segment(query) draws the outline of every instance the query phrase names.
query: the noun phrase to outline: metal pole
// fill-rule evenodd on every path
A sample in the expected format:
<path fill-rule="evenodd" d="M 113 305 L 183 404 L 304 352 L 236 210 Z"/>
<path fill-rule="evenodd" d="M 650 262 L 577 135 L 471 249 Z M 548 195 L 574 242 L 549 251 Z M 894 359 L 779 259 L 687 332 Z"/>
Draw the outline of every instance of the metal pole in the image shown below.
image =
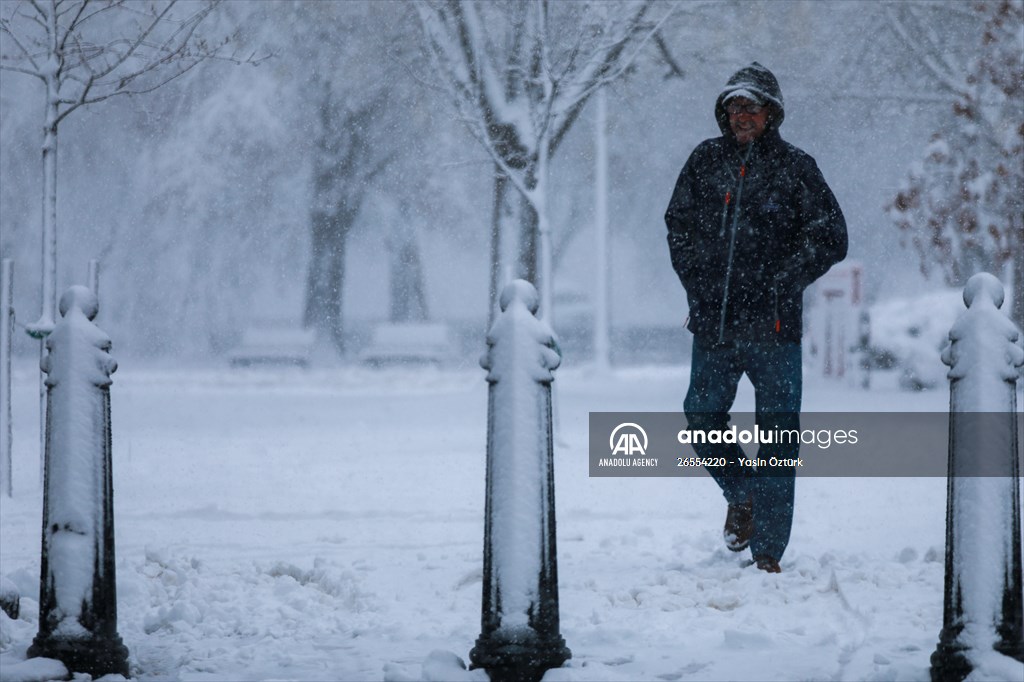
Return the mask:
<path fill-rule="evenodd" d="M 594 309 L 594 357 L 596 367 L 600 370 L 607 370 L 610 365 L 609 320 L 608 310 L 610 270 L 608 266 L 608 227 L 607 204 L 608 182 L 607 176 L 608 166 L 607 133 L 607 99 L 605 87 L 601 87 L 596 93 L 595 144 L 595 224 L 596 238 L 595 275 L 596 279 Z"/>
<path fill-rule="evenodd" d="M 508 284 L 500 296 L 501 311 L 488 336 L 488 349 L 480 363 L 488 372 L 489 393 L 481 634 L 469 656 L 473 667 L 486 669 L 491 682 L 538 682 L 548 669 L 561 667 L 572 655 L 560 633 L 559 621 L 551 397 L 552 371 L 560 365 L 554 334 L 546 323 L 536 318 L 540 299 L 535 287 L 521 279 Z"/>
<path fill-rule="evenodd" d="M 13 260 L 4 258 L 0 264 L 0 365 L 3 375 L 0 385 L 0 396 L 2 404 L 0 408 L 0 486 L 2 493 L 8 497 L 13 497 L 12 466 L 12 456 L 13 436 L 12 432 L 11 379 L 12 330 L 14 325 L 13 290 Z"/>
<path fill-rule="evenodd" d="M 39 630 L 27 652 L 28 656 L 61 660 L 70 672 L 87 673 L 95 678 L 108 674 L 129 675 L 128 651 L 117 631 L 116 575 L 110 404 L 110 376 L 118 365 L 109 354 L 110 340 L 92 323 L 98 310 L 97 298 L 86 286 L 72 286 L 60 300 L 61 320 L 45 342 L 50 350 L 42 369 L 50 377 L 48 398 L 50 423 L 46 433 L 46 470 L 43 500 L 39 616 Z"/>
<path fill-rule="evenodd" d="M 45 433 L 47 413 L 45 377 L 41 372 L 39 378 L 39 397 L 40 399 L 38 411 L 39 415 L 39 443 L 38 460 L 39 464 L 38 477 L 38 486 L 41 490 L 44 484 L 45 472 Z M 47 354 L 44 342 L 40 342 L 40 365 L 45 362 Z"/>
<path fill-rule="evenodd" d="M 100 265 L 98 259 L 90 259 L 88 262 L 87 285 L 94 295 L 99 299 L 99 275 Z"/>
<path fill-rule="evenodd" d="M 1024 663 L 1024 590 L 1022 586 L 1021 525 L 1019 498 L 1019 431 L 1016 410 L 1016 381 L 1024 360 L 1024 351 L 1015 344 L 1021 333 L 1000 310 L 1006 295 L 1001 284 L 991 273 L 974 274 L 963 291 L 967 309 L 950 330 L 951 345 L 943 352 L 942 361 L 950 366 L 950 418 L 946 524 L 946 551 L 943 622 L 936 651 L 931 655 L 931 675 L 933 682 L 958 682 L 966 678 L 993 649 Z"/>

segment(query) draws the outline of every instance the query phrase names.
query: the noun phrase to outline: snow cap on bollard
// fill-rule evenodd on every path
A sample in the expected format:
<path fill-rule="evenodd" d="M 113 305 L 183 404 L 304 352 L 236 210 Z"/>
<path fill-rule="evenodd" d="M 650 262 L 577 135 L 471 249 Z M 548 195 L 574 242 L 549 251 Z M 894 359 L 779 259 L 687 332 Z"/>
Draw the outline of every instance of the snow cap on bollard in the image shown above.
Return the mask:
<path fill-rule="evenodd" d="M 98 298 L 93 290 L 81 285 L 72 285 L 64 292 L 59 301 L 60 321 L 48 335 L 43 343 L 49 352 L 40 359 L 40 369 L 47 374 L 46 385 L 51 386 L 65 378 L 73 367 L 67 362 L 59 363 L 60 367 L 55 368 L 52 353 L 59 346 L 69 347 L 84 343 L 86 348 L 92 348 L 87 352 L 94 360 L 75 368 L 83 376 L 88 376 L 95 385 L 101 387 L 111 385 L 110 376 L 118 367 L 117 361 L 110 355 L 111 339 L 93 323 L 99 311 Z M 69 351 L 58 351 L 58 355 L 69 355 Z"/>
<path fill-rule="evenodd" d="M 539 295 L 536 289 L 530 282 L 520 279 L 516 279 L 505 286 L 500 295 L 499 302 L 500 308 L 503 312 L 507 310 L 508 306 L 515 300 L 521 301 L 531 314 L 536 314 L 539 308 Z"/>
<path fill-rule="evenodd" d="M 506 284 L 499 297 L 500 312 L 488 332 L 486 341 L 488 348 L 479 359 L 480 366 L 488 371 L 487 379 L 491 384 L 515 373 L 514 368 L 521 365 L 529 368 L 529 373 L 536 382 L 549 383 L 553 380 L 552 371 L 560 367 L 561 359 L 557 336 L 548 324 L 535 316 L 539 308 L 539 294 L 529 281 L 518 279 Z"/>
<path fill-rule="evenodd" d="M 983 296 L 980 303 L 987 305 L 990 301 L 995 308 L 1001 308 L 1004 301 L 1005 294 L 1003 285 L 995 276 L 986 272 L 976 274 L 969 279 L 964 289 L 963 296 L 965 305 L 970 308 L 979 295 Z"/>
<path fill-rule="evenodd" d="M 950 367 L 948 379 L 970 379 L 985 382 L 993 377 L 1003 381 L 1015 381 L 1018 376 L 1018 370 L 1024 363 L 1024 350 L 1018 344 L 1021 333 L 1013 322 L 999 310 L 1005 299 L 1004 287 L 996 277 L 989 273 L 977 273 L 969 279 L 964 289 L 963 300 L 968 309 L 955 322 L 949 333 L 950 344 L 941 354 L 941 361 Z M 966 410 L 984 411 L 988 408 L 976 404 L 973 408 L 960 407 Z M 974 398 L 978 392 L 969 392 L 967 397 Z M 993 409 L 1002 410 L 1001 402 Z"/>
<path fill-rule="evenodd" d="M 87 319 L 91 321 L 94 320 L 98 313 L 98 300 L 94 292 L 82 285 L 73 285 L 67 289 L 60 299 L 59 304 L 59 311 L 62 316 L 66 316 L 70 310 L 76 308 L 80 309 Z"/>

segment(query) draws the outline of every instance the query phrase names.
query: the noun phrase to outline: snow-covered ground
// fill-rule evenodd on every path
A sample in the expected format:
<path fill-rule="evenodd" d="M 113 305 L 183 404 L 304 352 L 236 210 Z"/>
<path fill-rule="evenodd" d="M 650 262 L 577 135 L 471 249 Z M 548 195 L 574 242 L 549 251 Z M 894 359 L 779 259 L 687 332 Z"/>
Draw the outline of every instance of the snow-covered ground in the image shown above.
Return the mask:
<path fill-rule="evenodd" d="M 153 369 L 123 360 L 112 387 L 120 634 L 130 650 L 133 674 L 145 680 L 350 680 L 487 679 L 481 671 L 462 673 L 458 668 L 480 631 L 481 567 L 487 393 L 483 370 L 470 366 L 448 372 L 427 368 L 302 370 Z M 779 576 L 761 573 L 724 548 L 720 534 L 726 506 L 711 478 L 589 478 L 587 436 L 588 411 L 679 411 L 689 374 L 683 366 L 621 369 L 602 379 L 567 360 L 556 374 L 556 490 L 562 634 L 574 655 L 566 667 L 546 674 L 553 680 L 925 680 L 941 626 L 946 482 L 940 478 L 829 478 L 797 480 L 796 527 Z M 30 359 L 15 367 L 15 499 L 0 499 L 0 569 L 26 596 L 17 622 L 0 614 L 0 677 L 14 679 L 37 628 L 41 497 L 38 487 L 36 379 Z M 904 393 L 884 378 L 868 393 L 808 378 L 804 404 L 808 411 L 942 411 L 948 407 L 948 392 Z M 996 656 L 978 678 L 1024 680 L 1024 666 Z M 752 410 L 753 392 L 744 381 L 736 410 Z"/>

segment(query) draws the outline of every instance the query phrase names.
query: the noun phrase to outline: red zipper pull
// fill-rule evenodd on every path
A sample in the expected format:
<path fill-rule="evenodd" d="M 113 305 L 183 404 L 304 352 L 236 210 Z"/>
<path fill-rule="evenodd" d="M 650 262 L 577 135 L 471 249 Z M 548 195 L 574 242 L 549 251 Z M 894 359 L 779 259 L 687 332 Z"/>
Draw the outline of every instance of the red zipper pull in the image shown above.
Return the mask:
<path fill-rule="evenodd" d="M 741 178 L 745 177 L 745 165 L 741 165 L 740 172 L 740 176 Z"/>
<path fill-rule="evenodd" d="M 775 331 L 776 333 L 780 333 L 781 325 L 781 321 L 780 319 L 776 319 L 775 324 Z"/>
<path fill-rule="evenodd" d="M 731 192 L 727 191 L 725 197 L 725 205 L 729 205 L 731 198 Z"/>

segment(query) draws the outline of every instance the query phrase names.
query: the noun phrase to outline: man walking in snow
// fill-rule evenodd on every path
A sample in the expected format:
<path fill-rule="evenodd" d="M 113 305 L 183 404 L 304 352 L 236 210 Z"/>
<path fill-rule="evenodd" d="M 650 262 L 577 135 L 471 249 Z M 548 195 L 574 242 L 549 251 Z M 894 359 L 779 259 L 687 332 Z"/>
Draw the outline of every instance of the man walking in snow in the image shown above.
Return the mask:
<path fill-rule="evenodd" d="M 734 73 L 716 100 L 715 114 L 722 136 L 699 143 L 682 169 L 665 216 L 671 260 L 685 290 L 690 308 L 688 329 L 694 334 L 690 383 L 684 403 L 689 429 L 725 430 L 740 378 L 745 372 L 754 387 L 759 429 L 799 429 L 802 383 L 801 351 L 803 290 L 847 254 L 846 222 L 835 198 L 812 157 L 779 137 L 785 111 L 778 81 L 770 71 L 756 62 Z M 695 444 L 699 457 L 727 457 L 728 466 L 707 468 L 729 503 L 723 538 L 732 552 L 749 548 L 758 568 L 775 573 L 789 540 L 793 515 L 795 472 L 794 467 L 743 467 L 738 460 L 745 455 L 738 444 Z M 757 456 L 763 459 L 797 457 L 800 443 L 762 444 Z"/>

